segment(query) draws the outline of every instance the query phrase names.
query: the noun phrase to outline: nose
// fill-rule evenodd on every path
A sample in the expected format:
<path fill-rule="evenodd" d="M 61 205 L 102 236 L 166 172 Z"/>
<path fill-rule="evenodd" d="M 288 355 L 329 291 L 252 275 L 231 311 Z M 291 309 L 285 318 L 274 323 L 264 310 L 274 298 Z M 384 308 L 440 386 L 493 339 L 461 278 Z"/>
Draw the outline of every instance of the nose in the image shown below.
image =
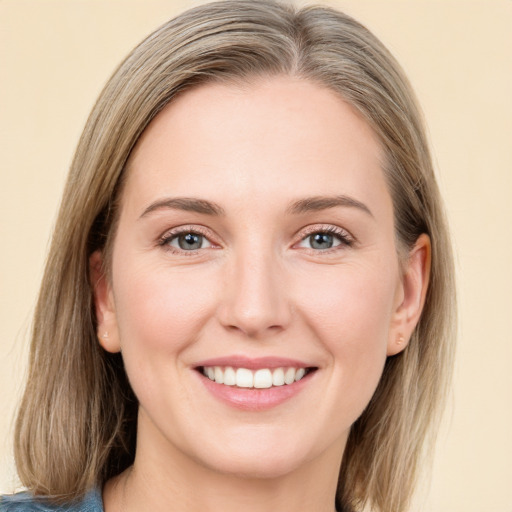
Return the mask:
<path fill-rule="evenodd" d="M 221 324 L 227 329 L 240 332 L 251 338 L 263 338 L 282 331 L 288 326 L 291 318 L 291 308 L 289 298 L 289 290 L 285 282 L 283 270 L 276 258 L 269 254 L 255 254 L 254 248 L 235 257 L 226 270 L 224 288 L 221 293 L 222 298 L 218 310 L 218 317 Z"/>

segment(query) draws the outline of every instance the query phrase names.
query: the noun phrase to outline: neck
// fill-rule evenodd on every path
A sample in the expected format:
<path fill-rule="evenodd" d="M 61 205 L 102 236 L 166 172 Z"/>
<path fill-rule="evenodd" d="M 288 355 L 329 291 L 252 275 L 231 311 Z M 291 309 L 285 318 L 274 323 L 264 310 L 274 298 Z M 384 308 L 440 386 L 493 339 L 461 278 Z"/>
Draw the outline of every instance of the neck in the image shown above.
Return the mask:
<path fill-rule="evenodd" d="M 287 512 L 299 510 L 303 512 L 333 512 L 339 467 L 345 442 L 345 438 L 323 453 L 282 476 L 260 477 L 221 473 L 203 465 L 177 449 L 158 450 L 150 443 L 139 442 L 134 465 L 117 477 L 107 482 L 103 492 L 105 512 L 137 512 L 147 510 L 158 512 L 173 510 L 191 512 L 231 512 L 243 510 L 247 512 Z"/>

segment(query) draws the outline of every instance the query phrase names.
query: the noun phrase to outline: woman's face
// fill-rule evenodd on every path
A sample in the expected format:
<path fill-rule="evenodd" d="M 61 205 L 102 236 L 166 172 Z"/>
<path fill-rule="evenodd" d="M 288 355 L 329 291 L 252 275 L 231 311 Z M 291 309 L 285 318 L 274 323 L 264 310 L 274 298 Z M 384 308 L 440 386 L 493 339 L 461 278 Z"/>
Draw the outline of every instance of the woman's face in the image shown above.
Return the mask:
<path fill-rule="evenodd" d="M 100 336 L 107 351 L 121 350 L 130 382 L 140 403 L 138 450 L 155 458 L 170 456 L 222 472 L 251 476 L 278 476 L 325 457 L 341 457 L 350 426 L 358 418 L 374 393 L 387 356 L 402 350 L 412 329 L 411 300 L 421 303 L 421 293 L 413 283 L 421 281 L 426 251 L 417 258 L 419 271 L 401 274 L 395 243 L 392 203 L 381 167 L 383 155 L 374 133 L 356 112 L 335 93 L 303 80 L 278 76 L 245 86 L 209 84 L 185 93 L 164 109 L 145 131 L 130 158 L 112 259 L 112 281 L 101 280 L 95 292 Z"/>

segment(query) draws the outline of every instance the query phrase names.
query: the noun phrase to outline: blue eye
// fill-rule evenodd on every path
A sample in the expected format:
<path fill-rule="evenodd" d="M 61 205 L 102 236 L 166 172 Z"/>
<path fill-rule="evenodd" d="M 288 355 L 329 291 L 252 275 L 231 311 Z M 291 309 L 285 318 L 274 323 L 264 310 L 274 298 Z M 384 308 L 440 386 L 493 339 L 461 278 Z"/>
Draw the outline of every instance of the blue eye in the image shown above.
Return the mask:
<path fill-rule="evenodd" d="M 309 249 L 318 252 L 328 251 L 336 248 L 340 246 L 350 247 L 354 241 L 352 237 L 344 230 L 340 228 L 330 226 L 323 228 L 319 227 L 315 230 L 310 230 L 310 232 L 300 240 L 298 247 Z M 191 229 L 166 233 L 160 240 L 159 245 L 166 247 L 173 252 L 178 253 L 192 253 L 199 250 L 213 247 L 208 237 L 199 232 Z"/>
<path fill-rule="evenodd" d="M 335 243 L 335 239 L 333 235 L 326 233 L 316 233 L 308 237 L 310 245 L 313 249 L 323 250 L 332 248 Z"/>
<path fill-rule="evenodd" d="M 306 236 L 300 241 L 299 246 L 304 248 L 313 249 L 317 251 L 323 251 L 335 248 L 342 245 L 347 246 L 352 245 L 352 239 L 344 230 L 333 228 L 326 229 L 319 229 Z"/>
<path fill-rule="evenodd" d="M 178 249 L 184 251 L 192 251 L 201 249 L 211 247 L 211 244 L 206 237 L 198 233 L 192 232 L 184 232 L 172 235 L 171 235 L 165 239 L 165 244 L 175 249 Z"/>

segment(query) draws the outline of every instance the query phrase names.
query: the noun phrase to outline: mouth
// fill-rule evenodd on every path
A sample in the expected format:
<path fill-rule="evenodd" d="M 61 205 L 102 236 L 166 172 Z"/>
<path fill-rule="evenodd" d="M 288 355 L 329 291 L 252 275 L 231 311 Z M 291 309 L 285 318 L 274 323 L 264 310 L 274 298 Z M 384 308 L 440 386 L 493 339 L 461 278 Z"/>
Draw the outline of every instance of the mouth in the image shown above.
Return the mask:
<path fill-rule="evenodd" d="M 208 366 L 205 365 L 196 367 L 196 370 L 211 381 L 224 386 L 228 386 L 236 388 L 253 389 L 261 389 L 278 388 L 284 386 L 288 386 L 300 381 L 310 374 L 317 370 L 317 367 L 285 366 L 274 368 L 261 368 L 251 369 L 242 367 L 224 366 Z"/>
<path fill-rule="evenodd" d="M 252 412 L 269 410 L 304 394 L 306 389 L 311 387 L 320 368 L 296 359 L 270 356 L 253 358 L 242 355 L 231 355 L 196 362 L 193 368 L 200 381 L 209 394 L 229 406 L 239 410 Z"/>

